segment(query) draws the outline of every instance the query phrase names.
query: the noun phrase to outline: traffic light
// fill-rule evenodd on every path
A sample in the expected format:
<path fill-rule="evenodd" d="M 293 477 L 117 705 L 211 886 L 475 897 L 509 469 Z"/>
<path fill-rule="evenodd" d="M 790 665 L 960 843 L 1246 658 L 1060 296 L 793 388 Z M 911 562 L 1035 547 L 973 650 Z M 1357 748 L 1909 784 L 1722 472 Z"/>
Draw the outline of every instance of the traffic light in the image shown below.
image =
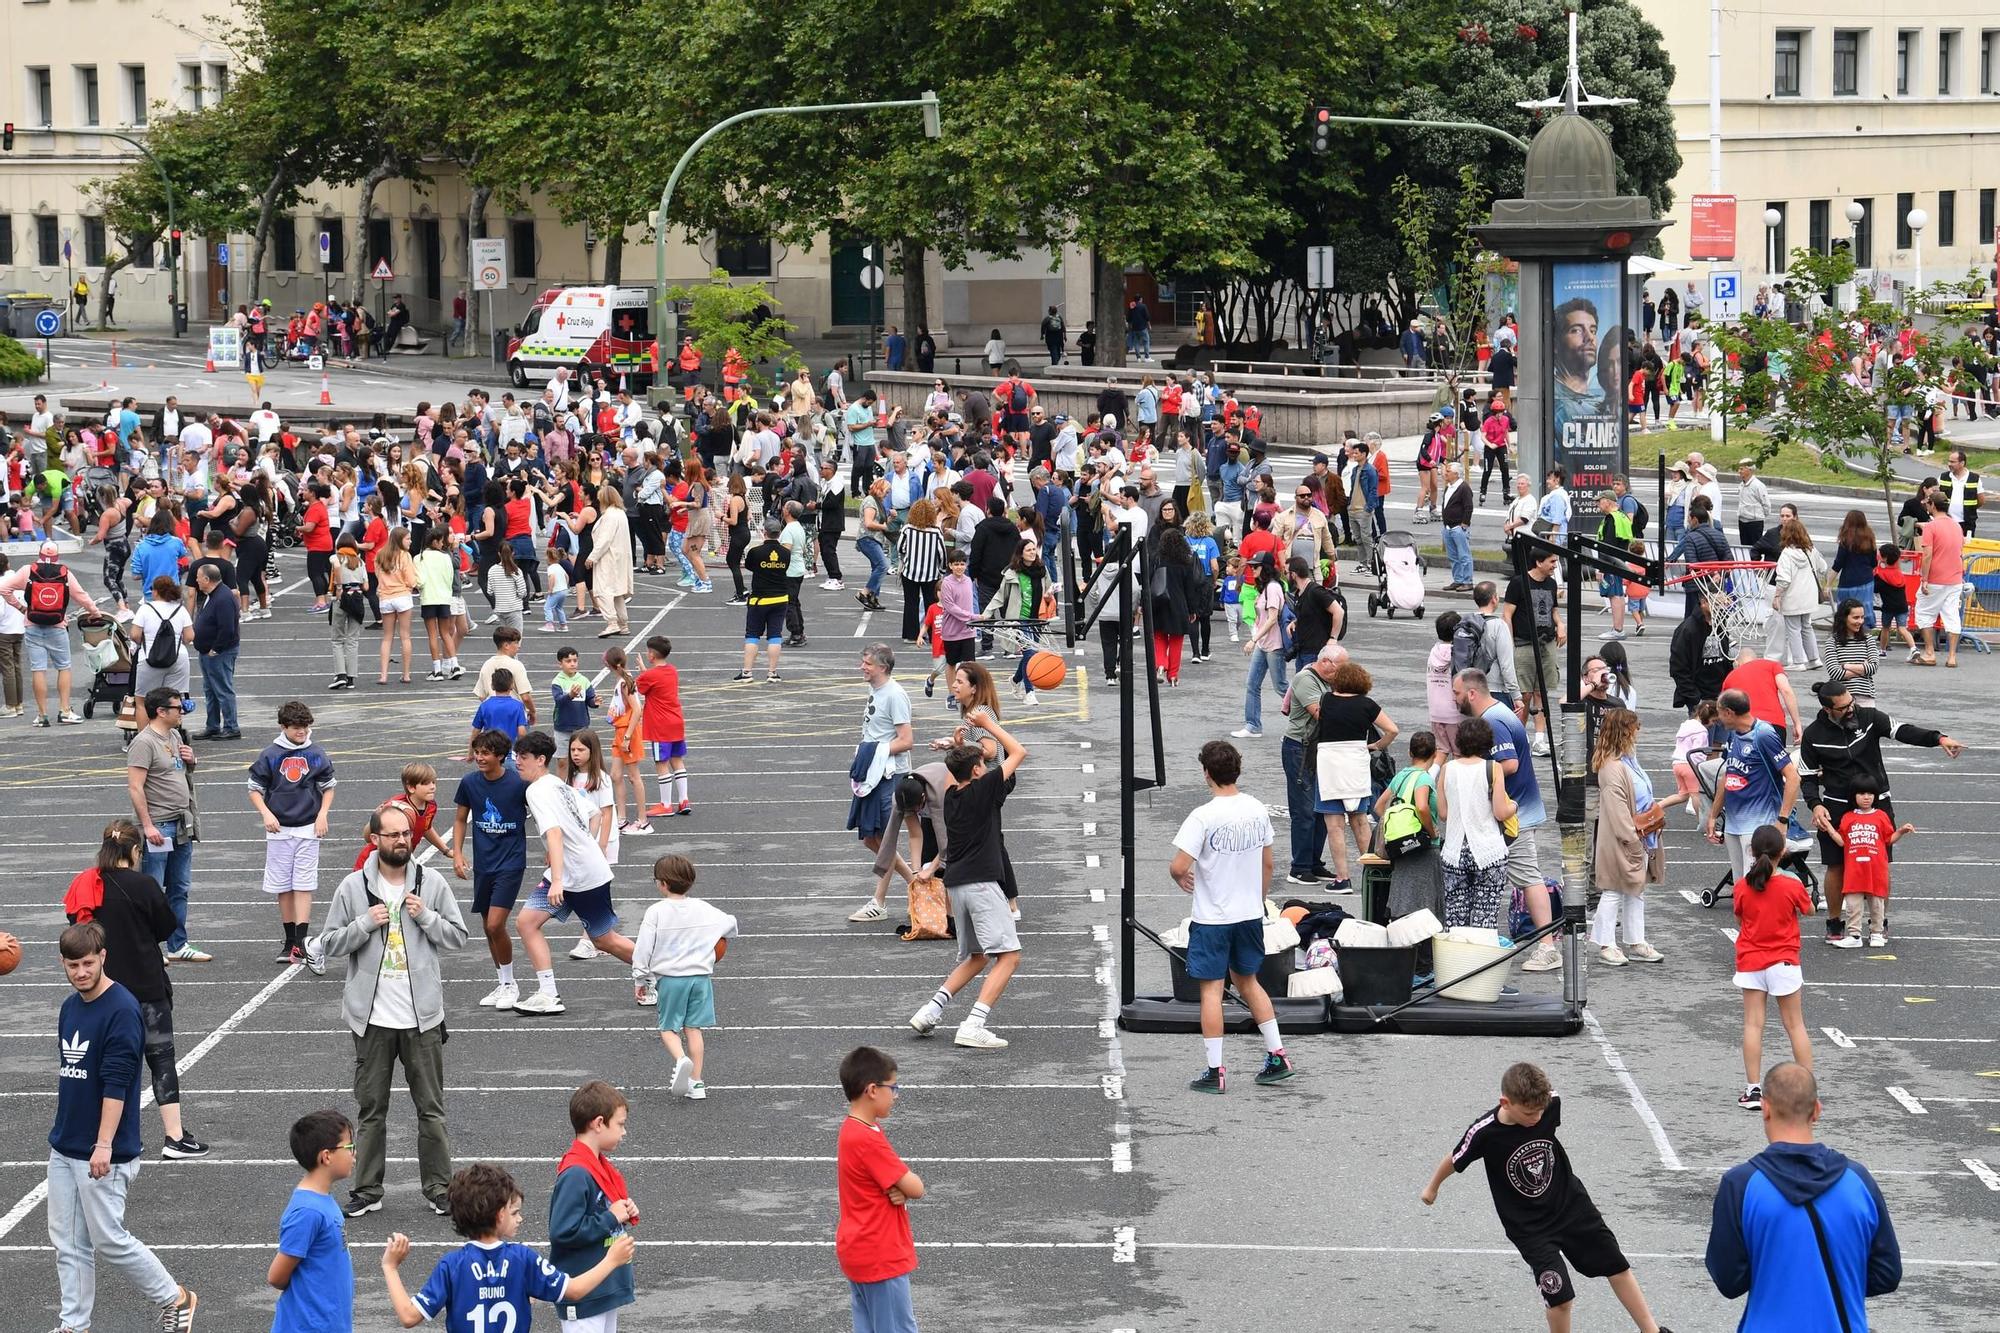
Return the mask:
<path fill-rule="evenodd" d="M 1314 109 L 1311 129 L 1312 133 L 1311 144 L 1312 151 L 1317 154 L 1322 154 L 1331 150 L 1332 114 L 1330 108 L 1321 106 Z"/>
<path fill-rule="evenodd" d="M 15 140 L 15 127 L 13 122 L 5 122 L 4 127 L 4 132 L 0 134 L 0 146 L 3 146 L 5 151 L 11 152 L 14 148 Z"/>
<path fill-rule="evenodd" d="M 180 228 L 176 227 L 170 231 L 170 251 L 172 259 L 177 263 L 181 259 L 183 234 Z"/>

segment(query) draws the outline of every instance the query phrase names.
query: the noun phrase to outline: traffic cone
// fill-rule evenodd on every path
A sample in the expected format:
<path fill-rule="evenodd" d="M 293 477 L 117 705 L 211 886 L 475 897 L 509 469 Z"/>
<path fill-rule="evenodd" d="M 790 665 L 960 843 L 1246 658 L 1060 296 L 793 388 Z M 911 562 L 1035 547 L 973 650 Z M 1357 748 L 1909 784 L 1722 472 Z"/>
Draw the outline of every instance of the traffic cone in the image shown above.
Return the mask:
<path fill-rule="evenodd" d="M 110 367 L 117 368 L 119 364 L 116 339 L 113 339 L 111 344 Z"/>
<path fill-rule="evenodd" d="M 212 374 L 216 372 L 216 368 L 211 355 L 205 359 L 205 366 L 204 373 Z"/>
<path fill-rule="evenodd" d="M 328 374 L 322 373 L 322 384 L 319 397 L 319 405 L 326 406 L 333 405 L 330 390 L 330 378 Z"/>

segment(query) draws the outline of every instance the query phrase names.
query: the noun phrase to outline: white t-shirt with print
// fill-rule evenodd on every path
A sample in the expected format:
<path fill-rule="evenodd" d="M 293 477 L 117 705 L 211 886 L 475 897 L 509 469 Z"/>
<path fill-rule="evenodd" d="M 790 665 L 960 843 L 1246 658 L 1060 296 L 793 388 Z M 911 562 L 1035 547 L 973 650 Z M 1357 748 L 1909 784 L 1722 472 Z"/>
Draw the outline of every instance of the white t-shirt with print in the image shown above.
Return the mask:
<path fill-rule="evenodd" d="M 1195 859 L 1192 920 L 1200 924 L 1224 925 L 1263 918 L 1263 850 L 1274 843 L 1274 830 L 1264 803 L 1240 791 L 1232 796 L 1217 796 L 1188 814 L 1174 838 L 1173 847 Z"/>
<path fill-rule="evenodd" d="M 613 873 L 591 830 L 589 821 L 596 808 L 592 800 L 549 773 L 530 783 L 526 795 L 527 805 L 543 835 L 553 828 L 561 831 L 562 853 L 561 878 L 564 892 L 591 890 L 611 883 Z"/>

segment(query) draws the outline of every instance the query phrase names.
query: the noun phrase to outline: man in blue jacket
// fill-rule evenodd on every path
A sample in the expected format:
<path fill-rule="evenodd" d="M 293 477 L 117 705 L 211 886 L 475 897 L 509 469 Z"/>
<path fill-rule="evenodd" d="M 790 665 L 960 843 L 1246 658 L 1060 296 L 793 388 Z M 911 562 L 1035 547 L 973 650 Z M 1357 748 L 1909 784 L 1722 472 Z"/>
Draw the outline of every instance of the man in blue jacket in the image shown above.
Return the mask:
<path fill-rule="evenodd" d="M 193 624 L 193 646 L 201 662 L 206 713 L 204 739 L 240 739 L 234 678 L 240 646 L 240 607 L 235 591 L 222 582 L 220 569 L 211 563 L 196 570 L 196 580 L 202 599 Z"/>
<path fill-rule="evenodd" d="M 1885 1201 L 1868 1170 L 1814 1139 L 1814 1126 L 1821 1112 L 1814 1075 L 1801 1065 L 1785 1061 L 1765 1074 L 1762 1115 L 1769 1148 L 1725 1174 L 1715 1197 L 1705 1263 L 1718 1290 L 1728 1299 L 1749 1294 L 1739 1333 L 1867 1333 L 1865 1298 L 1895 1292 L 1902 1276 L 1902 1260 Z"/>

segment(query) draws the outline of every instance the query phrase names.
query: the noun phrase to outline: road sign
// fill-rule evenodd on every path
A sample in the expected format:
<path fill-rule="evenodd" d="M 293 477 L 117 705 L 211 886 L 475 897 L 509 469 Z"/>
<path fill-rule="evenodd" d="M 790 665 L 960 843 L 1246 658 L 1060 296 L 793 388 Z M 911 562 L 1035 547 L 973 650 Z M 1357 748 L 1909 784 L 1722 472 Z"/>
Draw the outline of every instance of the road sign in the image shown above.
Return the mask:
<path fill-rule="evenodd" d="M 44 309 L 36 313 L 34 327 L 37 334 L 45 338 L 52 337 L 59 332 L 61 320 L 60 315 L 53 309 Z"/>
<path fill-rule="evenodd" d="M 506 263 L 506 240 L 502 238 L 476 238 L 469 242 L 473 290 L 499 290 L 504 287 Z"/>
<path fill-rule="evenodd" d="M 1718 319 L 1732 319 L 1740 316 L 1742 307 L 1741 286 L 1742 276 L 1740 270 L 1717 270 L 1710 273 L 1710 287 L 1709 316 Z"/>
<path fill-rule="evenodd" d="M 1306 247 L 1306 262 L 1307 288 L 1314 290 L 1331 289 L 1335 284 L 1336 267 L 1333 247 L 1322 245 Z"/>
<path fill-rule="evenodd" d="M 864 289 L 875 290 L 883 284 L 883 270 L 878 266 L 870 264 L 860 269 L 859 280 Z"/>
<path fill-rule="evenodd" d="M 386 257 L 378 259 L 371 273 L 371 278 L 380 281 L 393 280 L 394 276 Z"/>
<path fill-rule="evenodd" d="M 1691 199 L 1690 257 L 1696 260 L 1733 260 L 1736 256 L 1736 228 L 1737 198 L 1732 195 L 1694 195 Z"/>
<path fill-rule="evenodd" d="M 320 259 L 323 267 L 331 267 L 331 237 L 329 232 L 323 230 L 318 233 L 317 242 Z"/>
<path fill-rule="evenodd" d="M 229 247 L 226 242 L 218 242 L 216 246 L 216 262 L 220 265 L 226 266 L 229 262 L 230 254 Z"/>

